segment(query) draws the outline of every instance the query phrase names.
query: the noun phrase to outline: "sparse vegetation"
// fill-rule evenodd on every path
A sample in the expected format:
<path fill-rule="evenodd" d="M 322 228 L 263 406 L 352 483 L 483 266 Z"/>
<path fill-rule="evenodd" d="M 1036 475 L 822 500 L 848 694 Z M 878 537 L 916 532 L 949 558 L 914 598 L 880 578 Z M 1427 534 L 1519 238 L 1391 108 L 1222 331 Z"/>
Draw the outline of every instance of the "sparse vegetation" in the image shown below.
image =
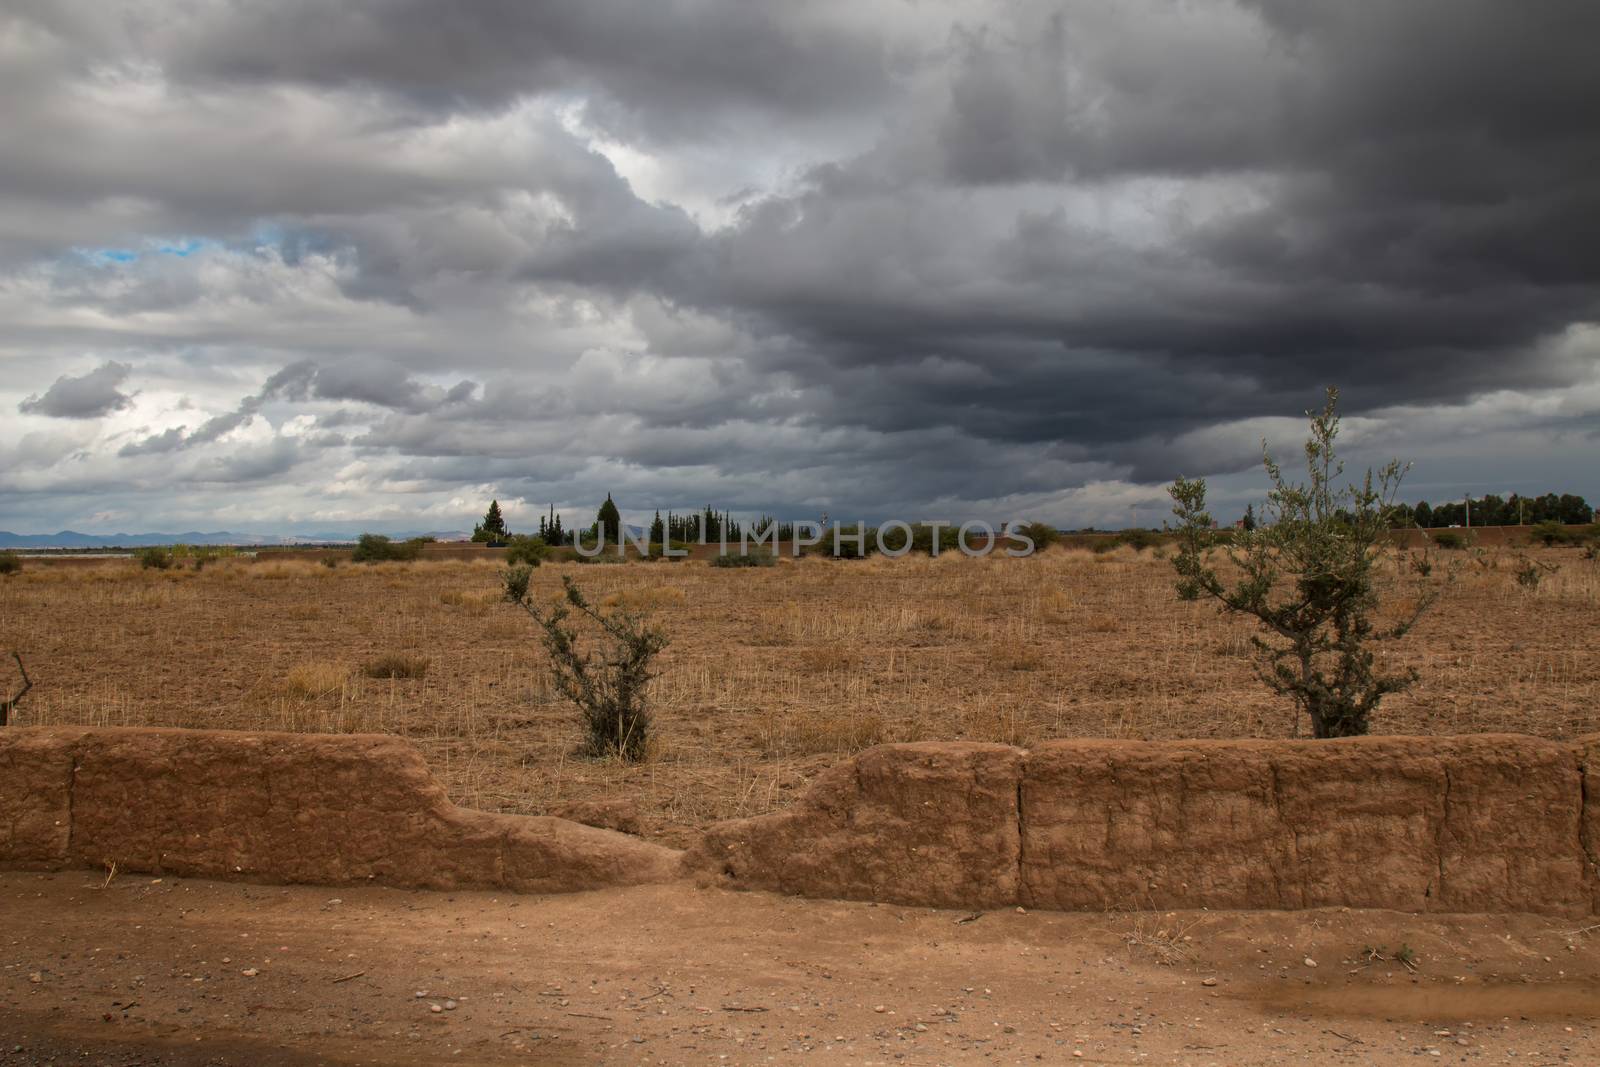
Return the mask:
<path fill-rule="evenodd" d="M 1027 523 L 1021 527 L 1021 532 L 1033 541 L 1036 550 L 1042 550 L 1060 541 L 1060 532 L 1053 526 L 1047 523 L 1035 521 Z"/>
<path fill-rule="evenodd" d="M 1569 529 L 1563 523 L 1551 520 L 1537 523 L 1529 532 L 1529 541 L 1549 547 L 1576 543 L 1580 539 L 1578 531 Z"/>
<path fill-rule="evenodd" d="M 730 553 L 716 555 L 710 562 L 712 567 L 723 568 L 769 567 L 776 565 L 776 557 L 769 553 L 755 553 L 737 554 Z"/>
<path fill-rule="evenodd" d="M 400 653 L 388 653 L 366 663 L 362 669 L 367 677 L 375 679 L 420 679 L 425 677 L 431 660 L 425 656 Z"/>
<path fill-rule="evenodd" d="M 32 687 L 32 682 L 27 673 L 20 652 L 13 651 L 12 656 L 15 662 L 22 681 L 21 688 L 13 695 L 7 689 L 7 694 L 0 702 L 0 727 L 8 725 L 12 714 L 17 705 Z"/>
<path fill-rule="evenodd" d="M 364 533 L 359 538 L 351 557 L 354 562 L 410 561 L 419 558 L 423 550 L 424 541 L 419 537 L 400 542 L 396 542 L 383 535 Z"/>
<path fill-rule="evenodd" d="M 695 561 L 685 565 L 584 567 L 559 562 L 560 548 L 532 576 L 531 588 L 548 599 L 572 573 L 596 606 L 648 610 L 673 636 L 650 684 L 651 758 L 645 763 L 574 761 L 572 751 L 583 733 L 575 707 L 556 690 L 535 626 L 504 603 L 498 553 L 423 555 L 425 563 L 348 566 L 349 550 L 284 550 L 214 563 L 199 574 L 143 571 L 129 558 L 25 560 L 26 572 L 0 584 L 0 697 L 21 684 L 7 650 L 21 648 L 33 686 L 17 715 L 24 723 L 398 733 L 417 745 L 455 801 L 488 810 L 542 814 L 551 802 L 626 794 L 636 802 L 648 837 L 681 846 L 704 821 L 756 814 L 789 804 L 818 773 L 864 741 L 971 740 L 1034 743 L 1055 738 L 1284 738 L 1309 731 L 1295 706 L 1259 683 L 1254 672 L 1253 619 L 1174 601 L 1170 564 L 1125 546 L 1101 556 L 1087 550 L 1095 535 L 1070 534 L 1050 550 L 1025 559 L 908 556 L 841 565 L 810 557 L 732 574 Z M 1445 582 L 1451 561 L 1462 563 L 1451 589 L 1407 640 L 1379 646 L 1380 665 L 1423 673 L 1403 700 L 1384 701 L 1373 730 L 1418 735 L 1513 731 L 1564 740 L 1599 731 L 1600 568 L 1571 545 L 1520 551 L 1561 567 L 1529 595 L 1514 581 L 1515 557 L 1525 529 L 1480 537 L 1488 568 L 1436 551 L 1432 579 Z M 390 650 L 432 657 L 424 681 L 369 680 L 361 667 Z M 1376 618 L 1385 625 L 1407 614 L 1416 577 L 1392 549 L 1383 574 L 1393 585 Z M 328 664 L 309 692 L 284 688 L 289 669 Z"/>
<path fill-rule="evenodd" d="M 548 548 L 542 539 L 528 535 L 513 535 L 508 542 L 505 556 L 506 562 L 511 565 L 526 565 L 530 567 L 538 567 L 548 554 Z"/>
<path fill-rule="evenodd" d="M 174 559 L 171 549 L 164 547 L 151 546 L 137 549 L 134 553 L 134 558 L 143 569 L 158 570 L 166 570 L 172 567 Z"/>
<path fill-rule="evenodd" d="M 616 756 L 627 762 L 638 762 L 646 758 L 650 737 L 650 716 L 645 692 L 655 657 L 669 644 L 665 632 L 648 625 L 645 613 L 619 607 L 605 612 L 592 607 L 570 576 L 563 576 L 564 602 L 542 610 L 528 594 L 531 567 L 524 566 L 507 570 L 504 580 L 506 598 L 522 607 L 541 628 L 555 689 L 580 709 L 587 736 L 580 751 L 592 757 Z M 566 624 L 574 610 L 598 627 L 608 648 L 599 656 L 581 649 L 577 629 Z"/>
<path fill-rule="evenodd" d="M 1517 556 L 1518 565 L 1513 574 L 1518 585 L 1529 592 L 1536 591 L 1544 575 L 1557 573 L 1560 566 L 1530 559 L 1525 556 Z"/>
<path fill-rule="evenodd" d="M 1338 432 L 1337 391 L 1330 387 L 1323 411 L 1309 414 L 1311 435 L 1304 448 L 1309 483 L 1289 482 L 1269 454 L 1263 460 L 1271 485 L 1265 509 L 1266 523 L 1252 531 L 1237 531 L 1223 550 L 1237 577 L 1226 582 L 1209 564 L 1218 540 L 1205 507 L 1206 482 L 1179 478 L 1171 488 L 1180 549 L 1173 562 L 1178 575 L 1177 590 L 1181 599 L 1211 598 L 1226 612 L 1253 617 L 1270 640 L 1252 637 L 1262 680 L 1308 715 L 1317 738 L 1353 736 L 1368 732 L 1370 718 L 1384 696 L 1407 689 L 1418 676 L 1412 668 L 1385 673 L 1376 669 L 1372 643 L 1403 637 L 1432 602 L 1432 591 L 1419 592 L 1408 615 L 1381 629 L 1374 621 L 1379 605 L 1375 566 L 1387 541 L 1391 508 L 1405 469 L 1393 460 L 1374 475 L 1369 469 L 1361 481 L 1340 487 L 1344 469 L 1334 450 Z"/>

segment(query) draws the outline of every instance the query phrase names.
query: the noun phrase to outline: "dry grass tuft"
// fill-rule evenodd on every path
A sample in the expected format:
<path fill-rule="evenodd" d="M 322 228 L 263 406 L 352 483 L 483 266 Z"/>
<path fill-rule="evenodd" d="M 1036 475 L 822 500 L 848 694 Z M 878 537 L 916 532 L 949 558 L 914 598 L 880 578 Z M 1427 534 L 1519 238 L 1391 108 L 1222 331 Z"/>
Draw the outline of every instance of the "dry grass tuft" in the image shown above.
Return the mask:
<path fill-rule="evenodd" d="M 362 671 L 366 677 L 376 679 L 420 679 L 426 676 L 430 661 L 429 657 L 400 653 L 388 653 L 364 664 Z"/>
<path fill-rule="evenodd" d="M 1203 923 L 1203 918 L 1181 917 L 1174 913 L 1137 912 L 1132 915 L 1129 929 L 1124 935 L 1124 941 L 1129 947 L 1130 954 L 1151 959 L 1164 967 L 1188 962 L 1195 956 L 1194 931 Z"/>
<path fill-rule="evenodd" d="M 788 758 L 821 754 L 849 754 L 887 741 L 884 723 L 875 715 L 858 715 L 844 712 L 786 716 L 772 723 L 758 734 L 758 743 L 762 755 L 768 758 Z"/>
<path fill-rule="evenodd" d="M 309 662 L 297 664 L 284 673 L 279 689 L 284 695 L 306 699 L 317 699 L 343 691 L 349 679 L 350 671 L 341 664 L 330 662 Z"/>

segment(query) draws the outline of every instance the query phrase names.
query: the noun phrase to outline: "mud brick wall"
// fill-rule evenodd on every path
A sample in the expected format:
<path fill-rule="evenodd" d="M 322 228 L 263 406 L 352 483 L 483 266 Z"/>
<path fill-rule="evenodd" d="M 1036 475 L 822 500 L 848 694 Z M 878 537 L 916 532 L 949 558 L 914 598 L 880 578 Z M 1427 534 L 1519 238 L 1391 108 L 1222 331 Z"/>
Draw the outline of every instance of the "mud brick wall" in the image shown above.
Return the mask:
<path fill-rule="evenodd" d="M 1595 861 L 1600 831 L 1600 739 L 1567 745 L 1514 734 L 1446 738 L 1375 737 L 1315 742 L 1214 741 L 1186 742 L 1058 741 L 1028 751 L 996 745 L 914 744 L 876 748 L 829 772 L 790 811 L 713 826 L 687 856 L 690 867 L 725 885 L 919 905 L 977 907 L 1011 904 L 1063 910 L 1138 908 L 1302 908 L 1339 905 L 1415 911 L 1518 911 L 1586 915 L 1597 903 Z"/>
<path fill-rule="evenodd" d="M 1512 734 L 1433 738 L 1375 737 L 1334 741 L 1050 742 L 1031 750 L 977 743 L 925 743 L 872 748 L 824 773 L 795 805 L 779 813 L 712 825 L 686 854 L 567 820 L 477 812 L 452 805 L 412 745 L 392 737 L 165 730 L 32 727 L 0 729 L 0 865 L 47 869 L 117 864 L 122 869 L 268 881 L 559 892 L 696 877 L 715 884 L 809 896 L 966 908 L 1020 905 L 1050 909 L 1370 907 L 1414 911 L 1519 911 L 1578 916 L 1600 910 L 1600 737 L 1564 744 Z"/>
<path fill-rule="evenodd" d="M 462 809 L 451 804 L 414 747 L 393 737 L 143 729 L 31 728 L 0 729 L 0 863 L 47 869 L 117 863 L 121 869 L 277 882 L 332 884 L 367 882 L 418 888 L 502 888 L 531 892 L 568 891 L 661 880 L 677 875 L 680 853 L 630 837 L 557 819 L 501 815 Z"/>

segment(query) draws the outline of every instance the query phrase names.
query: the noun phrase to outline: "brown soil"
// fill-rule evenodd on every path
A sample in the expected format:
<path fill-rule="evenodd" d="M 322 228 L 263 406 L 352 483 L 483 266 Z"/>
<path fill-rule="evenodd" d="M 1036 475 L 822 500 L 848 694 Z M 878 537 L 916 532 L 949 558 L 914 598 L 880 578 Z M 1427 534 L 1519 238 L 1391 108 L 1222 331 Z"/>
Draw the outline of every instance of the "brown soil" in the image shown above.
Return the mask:
<path fill-rule="evenodd" d="M 1124 547 L 1103 555 L 1055 549 L 1030 559 L 911 558 L 850 563 L 787 560 L 773 568 L 721 570 L 700 562 L 545 566 L 535 573 L 535 594 L 549 597 L 569 573 L 597 600 L 650 608 L 673 637 L 651 691 L 658 713 L 654 758 L 634 768 L 576 758 L 576 717 L 555 692 L 528 619 L 497 598 L 498 565 L 485 560 L 327 567 L 310 562 L 226 561 L 199 571 L 143 571 L 123 560 L 67 567 L 29 561 L 23 573 L 0 580 L 0 650 L 20 648 L 36 684 L 16 715 L 21 724 L 142 725 L 398 733 L 417 744 L 456 802 L 485 810 L 540 814 L 626 802 L 614 817 L 654 839 L 682 847 L 707 823 L 779 809 L 840 757 L 883 741 L 978 740 L 1031 745 L 1056 737 L 1288 737 L 1304 726 L 1252 676 L 1248 625 L 1174 598 L 1170 561 Z M 1560 566 L 1531 592 L 1516 584 L 1512 551 L 1450 554 L 1462 567 L 1455 587 L 1408 641 L 1384 650 L 1385 666 L 1415 665 L 1423 678 L 1411 692 L 1387 699 L 1374 726 L 1379 733 L 1431 735 L 1514 730 L 1562 740 L 1600 730 L 1600 569 L 1574 549 L 1529 549 L 1534 558 Z M 370 678 L 363 668 L 391 654 L 427 661 L 421 677 Z"/>
<path fill-rule="evenodd" d="M 150 1067 L 315 1064 L 1090 1063 L 1227 1064 L 1415 1062 L 1418 1055 L 1460 1062 L 1593 1063 L 1600 1054 L 1600 941 L 1576 922 L 1522 916 L 1412 916 L 1383 911 L 1211 912 L 1075 915 L 1011 910 L 977 913 L 812 901 L 666 885 L 549 897 L 386 890 L 263 887 L 193 880 L 0 873 L 0 1064 L 90 1063 Z"/>

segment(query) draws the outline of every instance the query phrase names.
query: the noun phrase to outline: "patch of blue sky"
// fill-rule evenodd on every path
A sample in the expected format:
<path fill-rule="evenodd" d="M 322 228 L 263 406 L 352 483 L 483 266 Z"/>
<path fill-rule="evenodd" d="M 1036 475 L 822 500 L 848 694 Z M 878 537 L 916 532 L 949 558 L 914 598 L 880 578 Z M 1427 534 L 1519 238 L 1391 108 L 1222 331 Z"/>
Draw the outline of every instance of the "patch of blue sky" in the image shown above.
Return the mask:
<path fill-rule="evenodd" d="M 207 239 L 193 238 L 181 238 L 169 240 L 148 239 L 140 248 L 116 247 L 88 248 L 76 248 L 72 251 L 80 257 L 94 263 L 102 265 L 134 263 L 149 255 L 168 255 L 183 258 L 187 258 L 204 249 L 221 246 L 219 242 Z"/>

